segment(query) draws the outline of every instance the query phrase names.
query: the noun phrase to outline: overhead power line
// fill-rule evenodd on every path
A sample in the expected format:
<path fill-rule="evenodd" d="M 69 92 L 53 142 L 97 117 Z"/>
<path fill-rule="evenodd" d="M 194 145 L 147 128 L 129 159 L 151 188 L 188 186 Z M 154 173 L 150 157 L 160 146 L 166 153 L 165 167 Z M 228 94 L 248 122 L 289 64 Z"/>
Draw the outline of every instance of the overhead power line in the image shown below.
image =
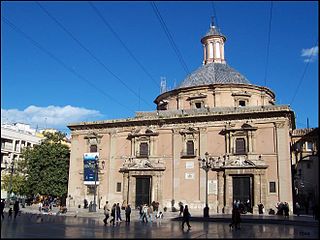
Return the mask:
<path fill-rule="evenodd" d="M 268 34 L 267 47 L 266 62 L 265 69 L 264 80 L 264 84 L 266 87 L 267 75 L 269 60 L 269 53 L 270 43 L 271 31 L 272 23 L 271 25 L 272 21 L 272 15 L 273 5 L 273 1 L 271 1 L 270 8 L 270 15 L 269 19 Z"/>
<path fill-rule="evenodd" d="M 189 76 L 190 72 L 178 48 L 173 38 L 168 29 L 166 24 L 163 19 L 155 3 L 155 2 L 152 1 L 151 3 L 153 10 L 157 17 L 168 39 L 171 46 L 178 58 L 181 64 L 185 71 Z"/>
<path fill-rule="evenodd" d="M 146 74 L 156 85 L 158 88 L 159 86 L 159 84 L 153 77 L 146 69 L 140 61 L 136 58 L 132 52 L 126 45 L 122 40 L 120 37 L 111 26 L 109 22 L 106 19 L 99 11 L 94 5 L 93 3 L 88 1 L 88 3 L 92 8 L 96 14 L 100 17 L 104 24 L 112 33 L 122 45 L 133 59 Z"/>
<path fill-rule="evenodd" d="M 139 99 L 141 98 L 147 105 L 151 106 L 149 103 L 142 98 L 123 81 L 114 73 L 100 60 L 86 47 L 69 31 L 51 14 L 38 2 L 36 0 L 37 5 L 56 23 L 59 26 L 84 50 L 98 63 L 108 72 L 114 77 L 118 80 L 119 80 L 122 85 L 124 86 L 131 92 Z"/>
<path fill-rule="evenodd" d="M 315 49 L 316 48 L 313 48 L 308 59 L 304 69 L 301 77 L 298 84 L 293 96 L 292 100 L 291 100 L 290 104 L 291 106 L 294 101 L 296 96 L 296 94 L 297 94 L 302 82 L 304 78 L 310 62 L 311 62 L 311 59 L 315 56 L 313 56 Z M 315 46 L 318 46 L 318 38 L 316 42 L 315 41 Z"/>
<path fill-rule="evenodd" d="M 73 69 L 67 65 L 52 53 L 49 51 L 35 40 L 33 39 L 20 29 L 14 24 L 6 18 L 2 16 L 2 20 L 9 26 L 14 30 L 20 34 L 25 38 L 29 40 L 32 44 L 45 53 L 50 57 L 60 64 L 65 69 L 73 74 L 81 80 L 85 82 L 95 89 L 103 95 L 107 97 L 119 105 L 127 109 L 127 110 L 134 111 L 111 96 L 103 91 L 100 86 L 98 87 L 92 83 Z"/>

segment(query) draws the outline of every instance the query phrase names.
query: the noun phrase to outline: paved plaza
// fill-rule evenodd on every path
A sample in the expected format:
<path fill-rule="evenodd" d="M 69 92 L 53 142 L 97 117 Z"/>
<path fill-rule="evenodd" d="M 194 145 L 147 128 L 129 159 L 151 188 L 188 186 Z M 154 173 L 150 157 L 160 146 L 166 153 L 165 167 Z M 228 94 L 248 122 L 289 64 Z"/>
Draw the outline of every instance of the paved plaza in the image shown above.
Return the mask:
<path fill-rule="evenodd" d="M 1 238 L 304 238 L 302 239 L 311 238 L 315 239 L 319 237 L 318 222 L 314 221 L 311 216 L 302 216 L 298 218 L 293 216 L 288 220 L 278 219 L 277 216 L 242 216 L 241 230 L 233 230 L 229 228 L 230 215 L 213 216 L 209 219 L 203 219 L 200 213 L 195 213 L 190 223 L 192 227 L 190 231 L 181 229 L 181 222 L 178 218 L 178 213 L 167 212 L 164 219 L 146 223 L 142 223 L 139 219 L 138 212 L 134 210 L 132 216 L 132 220 L 130 224 L 124 222 L 118 223 L 114 226 L 106 225 L 105 227 L 102 221 L 103 215 L 101 209 L 96 213 L 90 213 L 86 210 L 81 210 L 76 213 L 76 210 L 72 211 L 65 215 L 54 215 L 40 214 L 36 212 L 36 208 L 31 208 L 27 209 L 22 209 L 22 213 L 15 219 L 9 219 L 5 213 L 5 219 L 1 221 Z"/>

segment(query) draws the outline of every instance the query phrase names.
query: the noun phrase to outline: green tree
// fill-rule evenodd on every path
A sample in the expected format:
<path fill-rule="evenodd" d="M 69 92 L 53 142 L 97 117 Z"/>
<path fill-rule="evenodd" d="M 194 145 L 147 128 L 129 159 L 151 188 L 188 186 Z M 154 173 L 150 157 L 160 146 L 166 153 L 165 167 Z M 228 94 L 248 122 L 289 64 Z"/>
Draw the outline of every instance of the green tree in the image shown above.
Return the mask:
<path fill-rule="evenodd" d="M 68 146 L 61 143 L 65 136 L 62 132 L 52 133 L 45 132 L 44 134 L 45 138 L 40 145 L 36 145 L 32 148 L 26 148 L 22 155 L 26 162 L 26 170 L 27 174 L 26 181 L 26 190 L 29 194 L 34 196 L 38 194 L 62 197 L 66 197 L 67 195 L 69 164 L 70 151 Z"/>

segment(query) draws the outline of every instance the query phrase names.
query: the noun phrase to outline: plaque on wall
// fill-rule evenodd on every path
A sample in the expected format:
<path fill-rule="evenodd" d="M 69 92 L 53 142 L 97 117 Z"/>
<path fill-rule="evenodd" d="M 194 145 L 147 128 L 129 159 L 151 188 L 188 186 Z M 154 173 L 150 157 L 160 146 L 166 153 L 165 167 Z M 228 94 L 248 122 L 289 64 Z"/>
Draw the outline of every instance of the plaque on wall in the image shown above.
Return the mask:
<path fill-rule="evenodd" d="M 208 194 L 217 194 L 217 180 L 208 180 Z"/>
<path fill-rule="evenodd" d="M 185 173 L 185 179 L 194 179 L 194 173 Z"/>
<path fill-rule="evenodd" d="M 194 167 L 194 162 L 186 162 L 186 169 L 193 169 Z"/>

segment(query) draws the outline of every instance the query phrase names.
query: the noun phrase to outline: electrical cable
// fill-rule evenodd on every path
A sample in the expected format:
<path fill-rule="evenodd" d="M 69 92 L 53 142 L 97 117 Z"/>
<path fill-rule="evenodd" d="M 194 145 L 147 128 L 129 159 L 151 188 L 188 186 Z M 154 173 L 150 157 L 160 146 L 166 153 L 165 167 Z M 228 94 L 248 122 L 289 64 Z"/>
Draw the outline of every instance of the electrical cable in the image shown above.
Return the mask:
<path fill-rule="evenodd" d="M 151 4 L 154 11 L 166 35 L 169 40 L 169 42 L 174 51 L 178 58 L 182 66 L 187 74 L 190 75 L 190 73 L 189 69 L 184 61 L 180 51 L 179 50 L 173 38 L 168 29 L 166 24 L 163 19 L 155 3 L 152 0 Z"/>
<path fill-rule="evenodd" d="M 76 76 L 81 80 L 85 82 L 95 89 L 103 95 L 114 101 L 116 103 L 130 111 L 134 111 L 121 103 L 114 98 L 108 94 L 106 93 L 100 88 L 96 86 L 84 77 L 68 66 L 62 61 L 57 57 L 49 51 L 44 48 L 43 46 L 33 39 L 20 29 L 14 24 L 5 17 L 2 17 L 2 20 L 9 26 L 14 30 L 19 33 L 24 37 L 29 40 L 32 44 L 45 53 L 57 62 L 67 70 Z"/>
<path fill-rule="evenodd" d="M 51 14 L 37 1 L 36 2 L 37 4 L 50 18 L 66 32 L 79 46 L 83 49 L 97 62 L 108 72 L 114 77 L 121 82 L 123 86 L 124 86 L 137 97 L 142 99 L 147 105 L 151 106 L 147 101 L 142 98 L 123 81 L 114 73 L 100 60 L 87 48 L 69 31 Z"/>
<path fill-rule="evenodd" d="M 111 26 L 109 22 L 106 19 L 99 11 L 94 5 L 93 3 L 88 1 L 88 3 L 93 9 L 96 14 L 100 17 L 104 24 L 112 33 L 117 39 L 129 54 L 133 59 L 140 67 L 156 85 L 158 87 L 160 86 L 157 82 L 152 76 L 146 69 L 143 65 L 135 56 L 132 52 L 126 45 L 122 40 L 120 37 Z"/>

